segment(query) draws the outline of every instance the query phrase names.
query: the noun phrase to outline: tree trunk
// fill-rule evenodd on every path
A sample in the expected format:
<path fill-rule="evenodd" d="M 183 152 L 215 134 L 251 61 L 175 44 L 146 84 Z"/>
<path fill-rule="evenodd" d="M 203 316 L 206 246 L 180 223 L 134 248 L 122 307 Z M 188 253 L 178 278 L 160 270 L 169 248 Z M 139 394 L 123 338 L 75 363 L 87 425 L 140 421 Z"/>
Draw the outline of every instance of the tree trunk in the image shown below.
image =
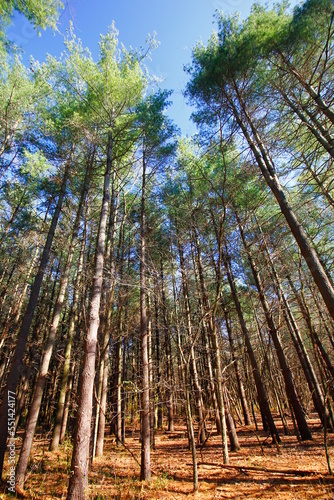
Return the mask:
<path fill-rule="evenodd" d="M 263 421 L 264 429 L 266 429 L 266 425 L 268 425 L 271 434 L 273 438 L 280 442 L 280 438 L 273 419 L 264 387 L 262 382 L 259 368 L 252 348 L 248 331 L 243 315 L 240 303 L 238 297 L 228 254 L 226 249 L 226 254 L 223 254 L 223 259 L 230 288 L 237 312 L 241 328 L 245 339 L 248 355 L 251 362 L 254 378 L 258 396 L 258 400 L 260 407 Z"/>
<path fill-rule="evenodd" d="M 248 405 L 246 396 L 243 382 L 241 376 L 239 362 L 238 358 L 235 355 L 235 351 L 233 342 L 232 331 L 229 321 L 228 313 L 226 307 L 224 307 L 224 312 L 226 328 L 227 329 L 230 347 L 232 360 L 236 376 L 238 386 L 238 390 L 242 408 L 245 425 L 248 426 L 251 424 L 251 420 Z"/>
<path fill-rule="evenodd" d="M 179 252 L 181 268 L 182 283 L 184 302 L 187 330 L 189 341 L 191 343 L 190 356 L 192 372 L 192 380 L 194 385 L 196 396 L 196 404 L 198 412 L 200 436 L 199 437 L 199 442 L 204 443 L 206 439 L 206 435 L 204 423 L 204 418 L 205 414 L 202 393 L 202 389 L 200 385 L 195 356 L 194 345 L 195 339 L 193 339 L 191 316 L 189 299 L 188 280 L 183 252 L 182 244 L 179 242 Z"/>
<path fill-rule="evenodd" d="M 67 182 L 70 170 L 72 155 L 72 150 L 70 156 L 65 165 L 62 183 L 55 211 L 53 215 L 46 242 L 43 251 L 38 271 L 34 283 L 32 287 L 26 312 L 23 318 L 20 330 L 18 334 L 17 342 L 6 385 L 3 398 L 0 409 L 0 427 L 2 431 L 0 434 L 0 474 L 2 474 L 4 457 L 6 446 L 8 431 L 7 421 L 8 417 L 8 393 L 15 394 L 18 381 L 21 369 L 24 352 L 38 299 L 44 275 L 47 265 L 54 236 L 61 210 L 66 189 Z"/>
<path fill-rule="evenodd" d="M 283 303 L 283 316 L 291 336 L 295 348 L 304 372 L 307 383 L 313 400 L 314 406 L 322 422 L 323 421 L 325 408 L 324 408 L 322 392 L 311 362 L 303 341 L 302 336 L 299 330 L 298 326 L 284 292 L 282 288 L 281 281 L 278 275 L 270 254 L 268 246 L 258 222 L 255 218 L 259 231 L 261 235 L 268 262 L 268 269 L 273 281 L 279 301 Z"/>
<path fill-rule="evenodd" d="M 79 294 L 81 277 L 83 265 L 83 260 L 85 244 L 85 240 L 83 237 L 81 248 L 76 279 L 75 278 L 73 301 L 71 308 L 69 322 L 69 328 L 64 356 L 64 364 L 57 409 L 55 417 L 55 421 L 52 439 L 50 446 L 50 451 L 57 451 L 61 440 L 61 431 L 65 405 L 66 396 L 68 389 L 68 382 L 70 374 L 71 356 L 74 332 L 78 317 L 77 310 L 79 302 Z"/>
<path fill-rule="evenodd" d="M 240 233 L 247 256 L 248 260 L 259 296 L 271 337 L 273 341 L 284 379 L 287 396 L 294 411 L 301 438 L 303 440 L 313 439 L 311 433 L 307 424 L 306 419 L 295 389 L 291 370 L 288 365 L 278 333 L 264 292 L 260 276 L 254 260 L 248 247 L 242 225 L 239 217 L 236 211 L 235 211 Z"/>
<path fill-rule="evenodd" d="M 71 393 L 75 374 L 76 364 L 75 360 L 72 364 L 68 379 L 68 382 L 66 394 L 65 398 L 63 416 L 61 425 L 60 440 L 60 445 L 64 442 L 66 434 L 68 418 L 69 411 L 71 399 Z"/>
<path fill-rule="evenodd" d="M 120 318 L 119 325 L 119 336 L 117 342 L 116 364 L 117 382 L 117 401 L 116 406 L 117 406 L 116 410 L 117 414 L 116 424 L 117 446 L 120 446 L 122 442 L 122 318 Z M 120 309 L 119 313 L 122 314 L 122 309 Z"/>
<path fill-rule="evenodd" d="M 235 118 L 246 139 L 265 180 L 275 197 L 287 222 L 313 277 L 315 282 L 332 318 L 334 319 L 334 289 L 324 269 L 314 248 L 312 247 L 302 226 L 299 222 L 286 197 L 280 184 L 278 177 L 261 140 L 257 130 L 247 111 L 244 103 L 236 88 L 238 96 L 239 103 L 250 126 L 255 140 L 252 139 L 244 122 L 243 122 L 238 110 L 232 99 L 228 97 Z"/>
<path fill-rule="evenodd" d="M 222 434 L 222 426 L 220 416 L 219 407 L 216 394 L 216 388 L 215 381 L 212 364 L 211 360 L 211 356 L 209 340 L 207 330 L 208 329 L 204 328 L 205 344 L 205 352 L 206 356 L 209 375 L 209 379 L 210 389 L 213 406 L 216 424 L 217 433 L 220 435 Z"/>
<path fill-rule="evenodd" d="M 156 409 L 157 414 L 156 425 L 158 429 L 161 429 L 163 424 L 163 416 L 161 386 L 161 371 L 160 348 L 160 339 L 159 316 L 159 310 L 157 300 L 157 293 L 154 294 L 155 314 L 155 336 L 156 358 L 156 399 L 157 411 Z"/>
<path fill-rule="evenodd" d="M 35 386 L 32 400 L 26 424 L 26 427 L 16 471 L 16 482 L 20 489 L 23 487 L 24 481 L 36 428 L 45 385 L 49 369 L 52 354 L 56 339 L 57 331 L 64 302 L 66 292 L 76 243 L 79 230 L 82 211 L 88 188 L 88 169 L 87 169 L 80 200 L 73 229 L 70 246 L 63 274 L 61 277 L 57 300 L 55 306 L 51 325 L 48 336 L 45 343 L 45 349 L 42 358 L 41 367 L 35 382 Z"/>
<path fill-rule="evenodd" d="M 31 367 L 32 366 L 28 365 L 25 370 L 24 374 L 21 381 L 22 385 L 21 391 L 19 397 L 18 396 L 18 401 L 16 409 L 15 424 L 15 432 L 16 432 L 20 419 L 22 411 L 25 406 L 28 390 L 29 392 L 29 379 L 31 371 Z"/>
<path fill-rule="evenodd" d="M 302 86 L 312 99 L 316 105 L 319 110 L 328 118 L 334 126 L 334 113 L 331 109 L 329 105 L 324 101 L 319 92 L 316 92 L 312 85 L 308 83 L 283 53 L 282 51 L 278 50 L 278 53 L 285 66 L 289 71 L 297 80 Z"/>
<path fill-rule="evenodd" d="M 76 425 L 71 466 L 71 472 L 67 496 L 67 500 L 82 500 L 88 498 L 88 480 L 89 448 L 91 427 L 92 405 L 97 339 L 99 320 L 99 314 L 103 280 L 104 252 L 109 203 L 110 198 L 109 189 L 112 161 L 112 147 L 113 143 L 111 131 L 108 134 L 107 157 L 107 164 L 104 179 L 103 197 L 95 253 L 95 265 L 90 303 L 88 331 L 85 346 L 83 365 L 81 376 L 79 399 L 76 421 Z"/>
<path fill-rule="evenodd" d="M 174 412 L 173 389 L 173 369 L 172 360 L 171 339 L 170 330 L 167 315 L 167 311 L 165 293 L 164 282 L 163 263 L 161 258 L 160 265 L 161 291 L 162 304 L 164 325 L 165 347 L 167 366 L 167 372 L 168 394 L 167 399 L 168 421 L 168 431 L 174 431 Z"/>
<path fill-rule="evenodd" d="M 316 122 L 316 128 L 310 123 L 306 116 L 281 88 L 278 89 L 284 99 L 284 100 L 299 118 L 303 124 L 305 124 L 307 128 L 324 148 L 333 159 L 334 157 L 334 145 L 333 140 L 328 132 L 324 130 L 320 123 Z"/>
<path fill-rule="evenodd" d="M 149 373 L 149 384 L 150 388 L 154 388 L 153 371 L 152 344 L 152 309 L 150 287 L 147 294 L 148 318 L 148 351 Z M 151 449 L 155 450 L 155 437 L 154 414 L 154 397 L 152 397 L 150 403 L 150 443 Z"/>
<path fill-rule="evenodd" d="M 194 218 L 192 216 L 193 224 L 193 228 L 197 257 L 197 261 L 202 298 L 203 307 L 205 312 L 209 317 L 207 324 L 208 328 L 214 355 L 214 366 L 216 377 L 216 391 L 221 429 L 223 456 L 224 463 L 228 465 L 229 459 L 227 441 L 227 431 L 223 390 L 223 379 L 221 363 L 220 349 L 216 326 L 216 315 L 218 303 L 218 299 L 220 295 L 221 279 L 221 270 L 219 269 L 221 262 L 222 227 L 220 229 L 220 238 L 219 235 L 219 231 L 215 227 L 217 234 L 217 242 L 219 249 L 219 254 L 217 270 L 216 305 L 211 309 L 206 284 L 204 277 L 204 273 L 200 245 Z M 233 442 L 231 442 L 231 447 L 234 447 Z"/>
<path fill-rule="evenodd" d="M 312 396 L 315 408 L 319 415 L 320 419 L 324 425 L 326 418 L 327 420 L 327 428 L 331 428 L 334 424 L 329 422 L 329 416 L 326 408 L 324 396 L 322 392 L 312 364 L 303 341 L 301 334 L 288 302 L 287 301 L 283 292 L 281 291 L 287 311 L 289 320 L 299 348 L 301 351 L 305 361 L 304 360 L 306 366 L 304 370 Z M 296 298 L 305 322 L 310 333 L 311 337 L 312 343 L 316 342 L 317 334 L 313 328 L 310 315 L 308 309 L 296 289 L 289 274 L 287 278 L 294 294 Z M 333 370 L 333 376 L 334 374 L 334 368 Z"/>
<path fill-rule="evenodd" d="M 240 450 L 240 447 L 233 417 L 230 406 L 229 399 L 226 387 L 224 384 L 223 391 L 223 395 L 225 410 L 227 428 L 228 428 L 229 439 L 231 447 L 231 452 L 235 452 Z"/>
<path fill-rule="evenodd" d="M 29 268 L 29 270 L 25 279 L 25 283 L 19 300 L 15 308 L 15 316 L 14 323 L 16 326 L 19 322 L 19 320 L 23 304 L 29 284 L 31 275 L 32 275 L 33 270 L 37 261 L 38 253 L 39 250 L 37 246 L 33 256 L 33 258 Z"/>
<path fill-rule="evenodd" d="M 109 283 L 109 288 L 106 300 L 104 314 L 105 315 L 103 341 L 102 362 L 100 369 L 102 372 L 102 381 L 100 401 L 98 415 L 98 429 L 96 441 L 96 456 L 102 456 L 103 452 L 107 402 L 107 396 L 109 373 L 109 355 L 110 345 L 111 327 L 112 307 L 114 298 L 115 288 L 116 267 L 114 260 L 116 221 L 118 210 L 118 192 L 116 188 L 116 168 L 114 167 L 112 173 L 112 192 L 110 210 L 106 257 L 106 263 L 110 262 L 109 267 L 109 273 L 111 277 L 111 283 Z M 123 227 L 125 215 L 124 216 L 120 231 L 120 240 L 119 249 L 123 238 Z"/>
<path fill-rule="evenodd" d="M 180 332 L 178 328 L 176 328 L 177 332 L 177 345 L 180 356 L 180 369 L 181 381 L 183 385 L 186 402 L 186 411 L 187 423 L 188 437 L 190 448 L 192 453 L 193 471 L 193 479 L 194 491 L 198 491 L 198 476 L 197 459 L 195 438 L 192 417 L 191 403 L 190 398 L 189 381 L 189 364 L 190 360 L 186 361 L 183 351 L 182 346 Z M 173 286 L 174 306 L 176 297 L 175 292 L 175 282 L 174 271 L 172 271 L 173 275 Z"/>
<path fill-rule="evenodd" d="M 185 383 L 186 385 L 186 400 L 187 418 L 189 431 L 191 448 L 193 465 L 193 484 L 195 493 L 198 489 L 198 476 L 197 461 L 196 448 L 192 418 L 189 389 L 188 390 L 187 379 Z M 186 372 L 187 374 L 187 369 Z"/>
<path fill-rule="evenodd" d="M 142 402 L 141 435 L 141 480 L 151 480 L 150 457 L 150 398 L 149 375 L 148 344 L 147 318 L 146 301 L 146 222 L 145 218 L 146 202 L 146 163 L 145 154 L 143 154 L 142 190 L 141 209 L 141 217 L 140 240 L 141 245 L 140 252 L 140 319 L 141 341 L 142 380 Z"/>

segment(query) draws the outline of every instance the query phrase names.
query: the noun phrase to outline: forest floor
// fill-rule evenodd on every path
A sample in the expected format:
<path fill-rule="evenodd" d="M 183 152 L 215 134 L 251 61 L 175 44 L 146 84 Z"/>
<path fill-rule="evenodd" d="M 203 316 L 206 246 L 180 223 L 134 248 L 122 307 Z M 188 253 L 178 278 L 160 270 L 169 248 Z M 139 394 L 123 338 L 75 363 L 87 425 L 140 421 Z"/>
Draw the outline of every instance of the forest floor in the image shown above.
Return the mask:
<path fill-rule="evenodd" d="M 325 452 L 323 431 L 319 426 L 319 420 L 309 420 L 314 440 L 301 443 L 292 435 L 284 436 L 281 428 L 282 444 L 277 448 L 263 431 L 255 432 L 251 428 L 241 427 L 237 429 L 241 448 L 239 452 L 231 453 L 229 466 L 223 466 L 221 440 L 216 434 L 211 435 L 202 450 L 198 449 L 199 491 L 194 495 L 192 483 L 192 458 L 187 446 L 188 441 L 185 435 L 185 426 L 180 423 L 172 434 L 162 430 L 156 433 L 155 448 L 151 453 L 152 481 L 142 483 L 139 478 L 140 444 L 138 440 L 138 430 L 128 435 L 126 441 L 126 447 L 117 447 L 112 437 L 106 436 L 104 455 L 95 459 L 90 475 L 90 498 L 94 500 L 115 499 L 178 499 L 193 498 L 197 500 L 212 499 L 334 499 L 334 477 L 329 475 Z M 63 444 L 57 453 L 48 452 L 48 440 L 39 435 L 35 440 L 30 467 L 25 485 L 26 499 L 65 499 L 72 448 L 69 442 Z M 334 434 L 328 436 L 329 453 L 334 467 Z M 0 498 L 13 498 L 1 492 Z"/>

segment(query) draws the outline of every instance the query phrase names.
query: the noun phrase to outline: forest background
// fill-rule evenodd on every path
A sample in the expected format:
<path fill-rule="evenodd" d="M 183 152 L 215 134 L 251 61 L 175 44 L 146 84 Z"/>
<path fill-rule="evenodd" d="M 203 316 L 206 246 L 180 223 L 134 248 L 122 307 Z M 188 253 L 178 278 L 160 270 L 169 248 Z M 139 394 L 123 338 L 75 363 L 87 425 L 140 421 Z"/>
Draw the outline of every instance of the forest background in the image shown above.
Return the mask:
<path fill-rule="evenodd" d="M 291 432 L 301 442 L 312 441 L 311 415 L 324 431 L 328 472 L 332 474 L 327 434 L 334 429 L 333 398 L 334 394 L 333 175 L 333 3 L 328 0 L 308 0 L 292 10 L 285 1 L 268 7 L 243 5 L 242 18 L 232 12 L 242 2 L 227 2 L 209 6 L 200 1 L 160 5 L 149 1 L 144 9 L 135 1 L 124 7 L 114 6 L 116 24 L 108 19 L 112 5 L 88 6 L 88 2 L 67 2 L 63 11 L 61 1 L 1 1 L 0 50 L 1 65 L 0 166 L 1 407 L 0 465 L 6 490 L 23 495 L 37 429 L 48 436 L 51 457 L 68 438 L 72 452 L 66 484 L 67 498 L 89 498 L 89 472 L 95 457 L 102 456 L 107 428 L 130 453 L 125 441 L 130 427 L 140 421 L 140 480 L 151 481 L 151 456 L 157 432 L 165 426 L 172 436 L 176 423 L 184 423 L 192 460 L 193 488 L 198 489 L 197 455 L 210 438 L 214 426 L 221 442 L 222 464 L 228 466 L 230 452 L 239 452 L 238 425 L 268 434 L 277 448 Z M 49 27 L 54 30 L 39 38 L 34 32 Z M 105 27 L 105 34 L 99 37 L 95 27 Z M 28 61 L 28 47 L 35 57 Z M 69 18 L 73 21 L 64 35 Z M 124 25 L 124 35 L 116 29 Z"/>

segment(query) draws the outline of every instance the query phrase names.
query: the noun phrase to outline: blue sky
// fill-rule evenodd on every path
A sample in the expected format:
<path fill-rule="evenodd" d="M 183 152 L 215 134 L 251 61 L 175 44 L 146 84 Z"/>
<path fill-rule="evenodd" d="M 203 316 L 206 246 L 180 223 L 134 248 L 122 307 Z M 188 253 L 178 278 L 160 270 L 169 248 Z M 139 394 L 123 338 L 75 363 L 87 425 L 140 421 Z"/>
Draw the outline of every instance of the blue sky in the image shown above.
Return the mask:
<path fill-rule="evenodd" d="M 42 33 L 39 38 L 25 17 L 16 15 L 7 35 L 24 49 L 24 60 L 28 63 L 30 55 L 41 62 L 45 59 L 47 52 L 58 57 L 63 49 L 63 38 L 61 34 L 65 33 L 70 21 L 73 22 L 75 33 L 90 50 L 94 58 L 98 56 L 99 34 L 105 34 L 113 20 L 119 32 L 119 40 L 127 47 L 138 47 L 144 45 L 148 34 L 157 33 L 157 39 L 161 44 L 152 54 L 152 59 L 147 65 L 151 73 L 163 79 L 162 86 L 174 90 L 172 98 L 173 103 L 168 113 L 181 129 L 183 135 L 192 135 L 197 130 L 190 120 L 191 109 L 186 103 L 182 94 L 188 78 L 183 70 L 183 65 L 190 62 L 192 47 L 200 40 L 207 41 L 211 33 L 215 28 L 214 13 L 217 8 L 225 13 L 240 12 L 241 17 L 247 17 L 254 0 L 63 0 L 65 8 L 61 15 L 59 23 L 59 34 L 53 34 L 51 30 Z M 292 0 L 290 5 L 295 5 L 298 0 Z"/>

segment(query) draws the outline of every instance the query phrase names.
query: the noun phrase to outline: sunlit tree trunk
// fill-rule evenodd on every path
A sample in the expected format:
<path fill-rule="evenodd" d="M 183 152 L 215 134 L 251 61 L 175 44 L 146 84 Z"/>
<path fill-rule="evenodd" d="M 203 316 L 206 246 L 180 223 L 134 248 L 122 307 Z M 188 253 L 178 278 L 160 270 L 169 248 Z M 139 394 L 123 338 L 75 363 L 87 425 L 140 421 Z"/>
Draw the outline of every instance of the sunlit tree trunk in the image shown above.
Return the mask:
<path fill-rule="evenodd" d="M 294 411 L 300 434 L 302 440 L 312 439 L 312 436 L 306 421 L 305 415 L 298 399 L 293 380 L 292 373 L 286 359 L 283 349 L 270 309 L 267 299 L 264 292 L 260 276 L 254 260 L 248 247 L 241 221 L 236 211 L 235 211 L 240 233 L 247 256 L 248 260 L 259 296 L 271 337 L 273 341 L 284 379 L 287 396 Z"/>
<path fill-rule="evenodd" d="M 86 173 L 85 180 L 82 188 L 81 195 L 74 224 L 71 241 L 66 263 L 60 281 L 58 296 L 55 306 L 51 326 L 45 343 L 45 347 L 41 363 L 41 367 L 35 382 L 34 391 L 26 424 L 25 433 L 23 440 L 16 472 L 16 483 L 21 488 L 23 487 L 25 475 L 28 463 L 41 405 L 43 394 L 52 354 L 56 339 L 57 332 L 65 297 L 77 238 L 79 230 L 83 206 L 87 194 L 88 186 L 88 167 Z"/>
<path fill-rule="evenodd" d="M 309 95 L 321 113 L 323 113 L 330 121 L 334 126 L 334 113 L 331 108 L 321 95 L 319 91 L 316 91 L 312 85 L 306 81 L 302 75 L 297 69 L 290 61 L 286 55 L 280 50 L 277 51 L 283 63 L 285 68 L 291 73 Z"/>
<path fill-rule="evenodd" d="M 165 347 L 167 366 L 167 372 L 168 394 L 167 399 L 168 421 L 168 431 L 174 431 L 174 411 L 173 388 L 173 368 L 172 361 L 171 338 L 171 334 L 168 321 L 167 314 L 167 310 L 165 292 L 164 280 L 163 263 L 161 259 L 160 264 L 161 292 L 162 306 L 164 327 L 165 341 Z"/>
<path fill-rule="evenodd" d="M 71 354 L 75 329 L 78 318 L 77 310 L 79 302 L 80 290 L 80 284 L 83 264 L 83 260 L 85 245 L 85 241 L 83 237 L 76 278 L 74 284 L 74 290 L 73 301 L 71 308 L 69 322 L 69 327 L 64 356 L 64 363 L 61 383 L 57 409 L 55 416 L 55 421 L 52 439 L 50 445 L 50 451 L 57 451 L 60 443 L 62 442 L 61 435 L 62 423 L 64 419 L 64 413 L 66 397 L 68 389 L 68 385 L 71 367 Z"/>
<path fill-rule="evenodd" d="M 103 340 L 102 351 L 102 360 L 100 368 L 102 378 L 99 390 L 99 405 L 96 425 L 97 423 L 98 427 L 96 441 L 96 456 L 101 456 L 103 453 L 106 416 L 107 402 L 107 396 L 109 373 L 109 359 L 110 341 L 112 325 L 112 314 L 116 280 L 116 266 L 114 260 L 116 225 L 116 220 L 118 212 L 118 192 L 116 188 L 116 169 L 114 165 L 112 173 L 112 193 L 110 207 L 109 226 L 108 231 L 106 257 L 106 266 L 108 266 L 110 275 L 109 286 L 105 303 Z M 119 247 L 121 244 L 123 231 L 124 217 L 120 231 L 120 242 Z"/>
<path fill-rule="evenodd" d="M 240 324 L 245 340 L 248 355 L 252 366 L 253 374 L 258 396 L 258 401 L 260 406 L 263 422 L 264 430 L 268 427 L 273 438 L 280 442 L 280 438 L 273 419 L 268 400 L 261 378 L 260 372 L 250 340 L 248 330 L 243 315 L 235 284 L 234 278 L 230 263 L 229 257 L 226 248 L 223 256 L 223 260 L 226 271 L 229 284 L 237 312 Z"/>
<path fill-rule="evenodd" d="M 146 303 L 147 287 L 146 278 L 146 217 L 145 213 L 146 207 L 146 164 L 145 153 L 143 153 L 142 189 L 140 224 L 140 318 L 141 340 L 142 381 L 142 407 L 141 430 L 141 480 L 151 480 L 150 455 L 150 399 L 149 376 L 148 343 L 147 314 Z"/>
<path fill-rule="evenodd" d="M 244 419 L 245 425 L 250 425 L 251 421 L 247 400 L 243 383 L 240 371 L 239 361 L 235 354 L 235 351 L 233 339 L 231 326 L 229 321 L 228 312 L 224 305 L 224 312 L 226 328 L 228 333 L 229 342 L 232 360 L 235 372 L 240 400 Z"/>
<path fill-rule="evenodd" d="M 71 466 L 71 472 L 67 496 L 67 500 L 80 500 L 88 498 L 88 480 L 89 448 L 91 428 L 92 404 L 94 379 L 95 373 L 95 365 L 100 304 L 101 299 L 103 276 L 104 254 L 109 203 L 110 197 L 109 190 L 112 161 L 112 149 L 113 143 L 111 131 L 108 133 L 107 156 L 107 163 L 104 178 L 104 183 L 102 205 L 95 252 L 95 262 L 92 288 L 90 300 L 89 317 L 89 325 L 85 345 L 83 365 L 81 376 L 78 410 L 77 411 L 74 443 Z"/>
<path fill-rule="evenodd" d="M 190 351 L 190 355 L 192 375 L 192 383 L 193 381 L 196 397 L 196 404 L 198 412 L 200 433 L 199 440 L 203 444 L 206 439 L 206 433 L 204 423 L 205 412 L 202 393 L 202 389 L 200 384 L 195 356 L 193 332 L 189 299 L 188 278 L 183 252 L 182 244 L 179 242 L 179 252 L 181 268 L 183 294 L 184 298 L 184 304 L 188 337 L 191 344 Z"/>
<path fill-rule="evenodd" d="M 274 167 L 268 155 L 259 135 L 258 131 L 247 110 L 244 102 L 235 83 L 235 88 L 238 101 L 246 120 L 252 131 L 252 137 L 250 134 L 245 122 L 242 117 L 232 98 L 227 96 L 233 112 L 236 121 L 243 133 L 246 139 L 264 178 L 275 197 L 305 260 L 332 318 L 334 319 L 334 289 L 323 267 L 315 250 L 312 246 L 302 226 L 298 220 L 290 204 L 285 195 L 278 178 Z"/>
<path fill-rule="evenodd" d="M 40 261 L 39 268 L 32 287 L 26 312 L 23 318 L 20 330 L 18 334 L 17 342 L 6 385 L 3 398 L 0 409 L 0 427 L 2 430 L 0 434 L 0 472 L 2 475 L 3 464 L 8 432 L 8 427 L 7 423 L 8 415 L 8 394 L 15 394 L 18 381 L 21 369 L 24 352 L 38 299 L 44 275 L 49 258 L 51 247 L 54 237 L 65 195 L 66 187 L 71 165 L 72 155 L 72 150 L 69 157 L 65 165 L 61 187 L 55 211 L 53 215 L 47 238 Z"/>
<path fill-rule="evenodd" d="M 220 347 L 217 332 L 215 320 L 218 302 L 218 297 L 220 293 L 221 274 L 218 270 L 217 275 L 217 290 L 216 303 L 212 309 L 209 300 L 207 288 L 205 280 L 200 245 L 196 226 L 193 219 L 193 228 L 197 260 L 199 279 L 202 297 L 202 301 L 205 313 L 208 315 L 208 320 L 207 324 L 213 349 L 214 359 L 214 366 L 216 378 L 216 391 L 220 422 L 221 426 L 221 432 L 223 452 L 223 460 L 226 465 L 229 461 L 227 441 L 227 432 L 225 408 L 223 391 L 224 385 L 221 362 Z M 239 449 L 239 445 L 236 434 L 229 434 L 229 437 L 232 438 L 231 445 L 231 449 Z M 219 247 L 219 251 L 218 268 L 221 261 L 221 239 L 217 234 L 217 243 Z"/>

